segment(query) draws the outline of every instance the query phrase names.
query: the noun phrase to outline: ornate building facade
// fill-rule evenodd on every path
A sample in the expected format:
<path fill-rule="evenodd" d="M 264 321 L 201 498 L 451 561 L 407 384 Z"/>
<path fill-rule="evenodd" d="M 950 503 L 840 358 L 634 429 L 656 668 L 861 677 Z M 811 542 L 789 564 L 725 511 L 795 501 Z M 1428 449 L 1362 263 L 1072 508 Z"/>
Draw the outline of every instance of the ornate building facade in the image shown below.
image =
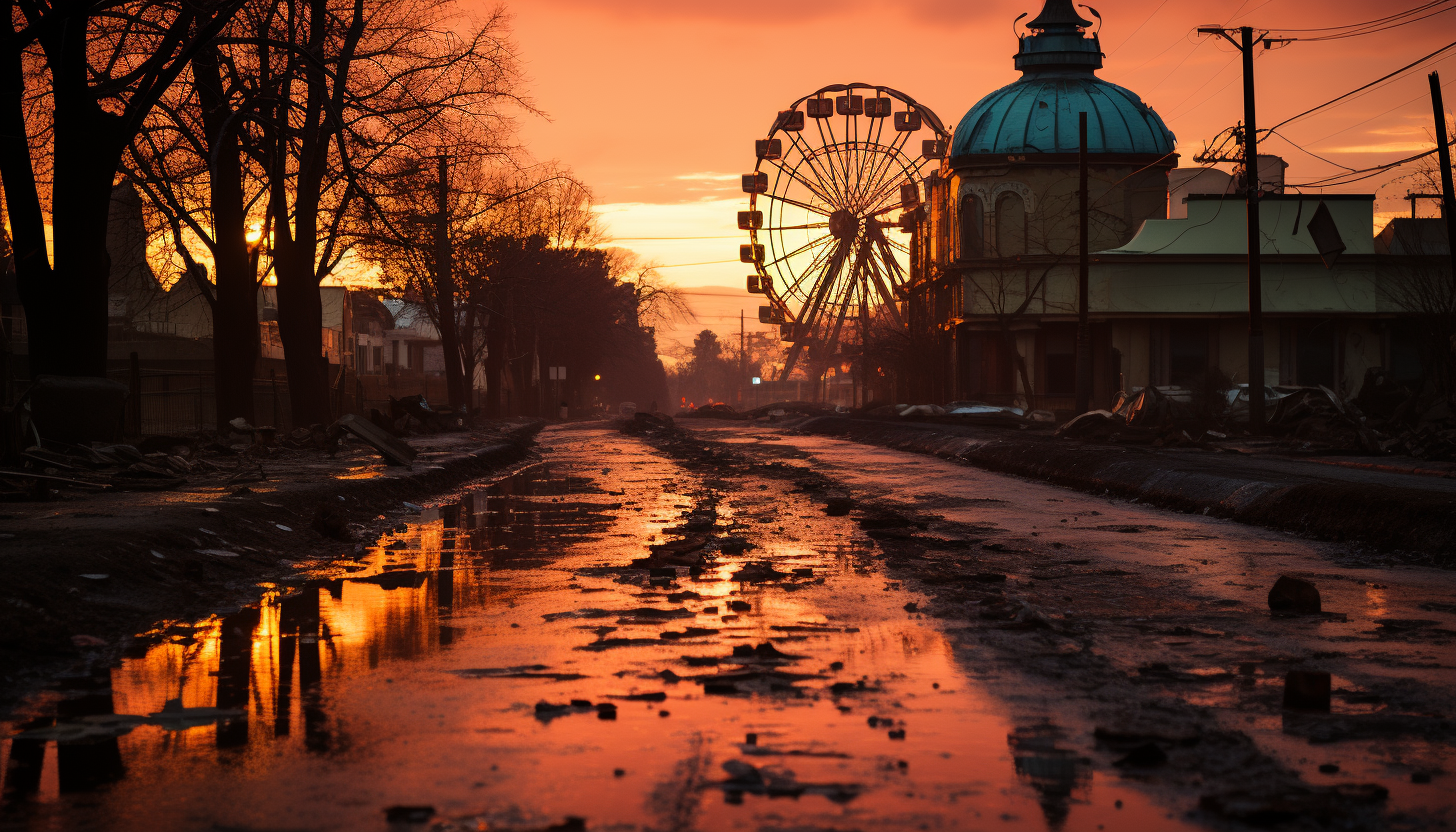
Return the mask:
<path fill-rule="evenodd" d="M 1178 167 L 1173 133 L 1135 93 L 1096 77 L 1103 60 L 1098 38 L 1068 0 L 1050 0 L 1028 24 L 1013 60 L 1022 77 L 982 98 L 959 122 L 941 169 L 927 180 L 923 202 L 902 223 L 914 236 L 906 314 L 926 368 L 905 388 L 918 401 L 973 400 L 1070 412 L 1075 399 L 1079 240 L 1079 115 L 1087 114 L 1089 161 L 1090 308 L 1094 407 L 1108 407 L 1118 391 L 1156 385 L 1247 383 L 1246 254 L 1243 197 L 1226 196 L 1228 175 L 1220 173 L 1209 195 L 1208 176 L 1179 171 L 1170 220 L 1169 175 Z M 1411 369 L 1410 349 L 1394 322 L 1403 311 L 1389 287 L 1444 266 L 1445 241 L 1416 254 L 1374 238 L 1373 195 L 1284 195 L 1280 185 L 1265 183 L 1264 305 L 1266 312 L 1266 384 L 1324 384 L 1338 390 L 1357 388 L 1369 366 Z M 1321 210 L 1331 218 L 1347 248 L 1337 261 L 1322 259 L 1307 224 Z"/>

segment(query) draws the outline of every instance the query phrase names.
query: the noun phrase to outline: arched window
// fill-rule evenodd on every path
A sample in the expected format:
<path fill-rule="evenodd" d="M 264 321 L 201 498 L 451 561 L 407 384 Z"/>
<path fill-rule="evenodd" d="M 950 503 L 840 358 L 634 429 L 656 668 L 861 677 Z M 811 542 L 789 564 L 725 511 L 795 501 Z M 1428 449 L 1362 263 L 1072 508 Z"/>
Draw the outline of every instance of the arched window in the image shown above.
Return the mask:
<path fill-rule="evenodd" d="M 1021 196 L 1013 192 L 1005 192 L 996 199 L 996 243 L 997 255 L 1001 257 L 1012 257 L 1026 254 L 1027 221 L 1025 204 Z"/>
<path fill-rule="evenodd" d="M 983 220 L 983 207 L 977 197 L 968 194 L 961 197 L 959 218 L 960 256 L 964 258 L 978 258 L 984 256 Z"/>

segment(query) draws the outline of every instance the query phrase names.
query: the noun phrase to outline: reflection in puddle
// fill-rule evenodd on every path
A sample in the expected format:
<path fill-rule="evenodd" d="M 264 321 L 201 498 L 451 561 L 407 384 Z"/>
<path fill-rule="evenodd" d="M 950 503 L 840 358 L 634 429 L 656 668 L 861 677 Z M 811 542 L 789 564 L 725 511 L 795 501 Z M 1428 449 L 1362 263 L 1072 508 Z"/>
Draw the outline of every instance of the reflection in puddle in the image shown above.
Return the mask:
<path fill-rule="evenodd" d="M 388 818 L 427 820 L 439 829 L 540 829 L 579 816 L 589 829 L 930 828 L 1070 829 L 1180 827 L 1136 792 L 1098 777 L 1054 726 L 1016 726 L 958 665 L 938 628 L 905 613 L 906 595 L 887 586 L 875 568 L 869 544 L 780 484 L 710 494 L 675 466 L 614 435 L 578 433 L 555 453 L 563 463 L 535 468 L 398 526 L 359 560 L 340 562 L 293 591 L 269 590 L 249 608 L 148 634 L 121 664 L 91 677 L 61 679 L 4 732 L 0 829 L 384 829 Z M 692 534 L 704 541 L 702 558 L 683 551 Z M 630 470 L 633 480 L 597 472 Z"/>

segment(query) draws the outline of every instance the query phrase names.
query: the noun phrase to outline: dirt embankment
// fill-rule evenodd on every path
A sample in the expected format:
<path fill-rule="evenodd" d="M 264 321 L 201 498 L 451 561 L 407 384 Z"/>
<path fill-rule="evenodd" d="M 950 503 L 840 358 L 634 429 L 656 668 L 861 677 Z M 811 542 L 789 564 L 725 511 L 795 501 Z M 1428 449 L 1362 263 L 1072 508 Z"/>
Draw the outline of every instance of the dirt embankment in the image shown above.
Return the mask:
<path fill-rule="evenodd" d="M 1387 550 L 1419 552 L 1442 566 L 1456 565 L 1456 491 L 1444 480 L 1414 476 L 1368 475 L 1327 466 L 1312 466 L 1284 459 L 1096 445 L 1044 436 L 992 431 L 958 431 L 954 427 L 909 425 L 836 417 L 819 417 L 795 425 L 797 430 L 963 461 L 988 470 L 1033 478 L 1084 491 L 1139 500 L 1159 507 L 1214 516 L 1329 540 L 1358 542 Z M 1328 473 L 1306 469 L 1329 467 Z"/>
<path fill-rule="evenodd" d="M 258 582 L 288 580 L 305 563 L 353 552 L 380 516 L 399 514 L 405 501 L 420 501 L 527 459 L 542 422 L 505 424 L 497 432 L 455 435 L 439 454 L 424 455 L 409 469 L 383 469 L 371 452 L 360 447 L 323 473 L 318 464 L 243 488 L 187 492 L 100 494 L 41 504 L 14 504 L 0 511 L 0 653 L 0 705 L 12 699 L 33 679 L 84 654 L 115 650 L 125 637 L 146 630 L 161 621 L 202 617 L 218 609 L 255 600 Z"/>

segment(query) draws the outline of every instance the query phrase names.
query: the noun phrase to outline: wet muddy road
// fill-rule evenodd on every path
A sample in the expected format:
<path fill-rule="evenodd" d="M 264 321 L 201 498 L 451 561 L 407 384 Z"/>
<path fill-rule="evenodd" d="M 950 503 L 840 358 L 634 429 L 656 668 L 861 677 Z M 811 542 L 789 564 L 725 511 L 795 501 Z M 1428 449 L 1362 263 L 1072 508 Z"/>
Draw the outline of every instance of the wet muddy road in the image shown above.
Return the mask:
<path fill-rule="evenodd" d="M 1456 585 L 1450 573 L 1386 563 L 1269 532 L 1090 497 L 925 457 L 749 428 L 709 426 L 693 435 L 624 436 L 606 424 L 555 428 L 541 435 L 541 463 L 408 515 L 357 558 L 313 564 L 302 581 L 261 587 L 259 604 L 144 634 L 120 665 L 56 682 L 0 728 L 0 829 L 236 830 L 499 829 L 1030 830 L 1233 828 L 1279 821 L 1295 828 L 1444 828 L 1451 816 L 1453 638 Z M 1273 619 L 1263 597 L 1280 573 L 1310 578 L 1324 593 L 1324 615 Z M 1285 712 L 1279 703 L 1288 669 L 1334 673 L 1331 714 Z"/>

